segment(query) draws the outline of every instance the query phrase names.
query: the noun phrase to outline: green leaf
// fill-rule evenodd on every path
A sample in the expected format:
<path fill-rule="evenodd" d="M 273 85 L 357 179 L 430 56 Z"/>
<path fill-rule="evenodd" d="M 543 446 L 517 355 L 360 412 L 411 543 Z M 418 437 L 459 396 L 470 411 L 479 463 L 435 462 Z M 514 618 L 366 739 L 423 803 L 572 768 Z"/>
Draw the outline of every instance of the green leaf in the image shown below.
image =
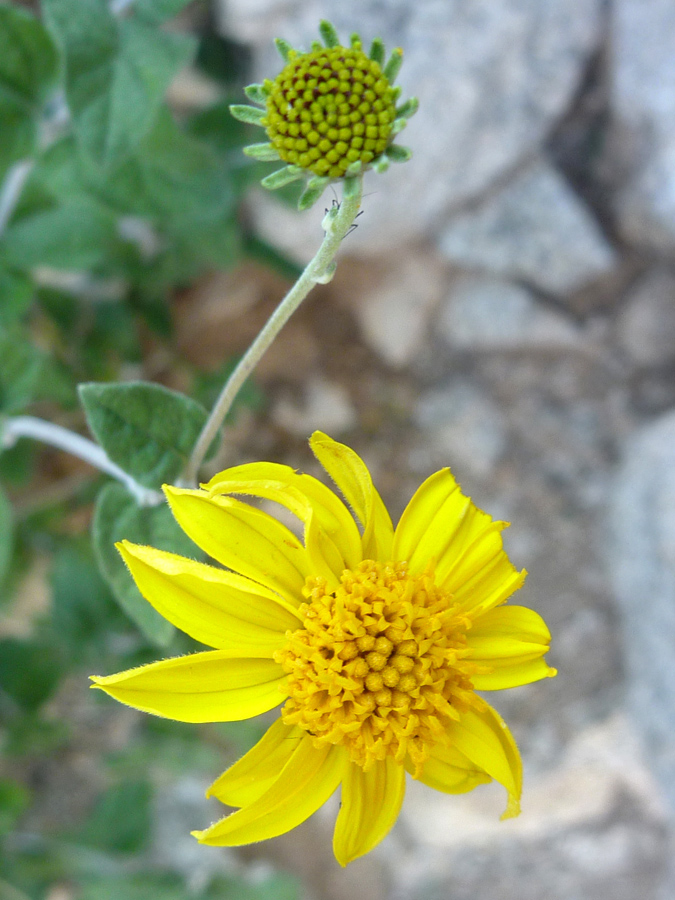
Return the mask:
<path fill-rule="evenodd" d="M 206 410 L 191 398 L 157 384 L 141 382 L 111 384 L 88 383 L 79 386 L 80 397 L 90 429 L 111 460 L 147 487 L 155 488 L 175 479 L 188 461 L 191 452 L 207 417 Z"/>
<path fill-rule="evenodd" d="M 134 19 L 115 20 L 104 0 L 42 0 L 48 25 L 61 47 L 65 62 L 67 99 L 79 145 L 87 156 L 99 166 L 108 167 L 118 163 L 135 149 L 154 124 L 165 92 L 177 71 L 186 64 L 196 49 L 196 43 L 187 36 L 158 30 Z"/>
<path fill-rule="evenodd" d="M 0 177 L 4 176 L 11 165 L 31 155 L 35 146 L 37 129 L 33 118 L 20 105 L 0 96 L 0 121 L 2 125 L 0 140 Z"/>
<path fill-rule="evenodd" d="M 0 779 L 0 836 L 4 836 L 12 831 L 16 822 L 29 805 L 30 801 L 30 795 L 27 789 L 18 782 L 7 779 Z"/>
<path fill-rule="evenodd" d="M 42 265 L 64 270 L 86 270 L 94 268 L 106 259 L 114 246 L 121 244 L 114 215 L 93 201 L 82 198 L 75 198 L 53 208 L 23 217 L 9 227 L 5 236 L 5 248 L 8 261 L 19 268 L 31 268 Z"/>
<path fill-rule="evenodd" d="M 26 275 L 8 270 L 0 266 L 0 326 L 7 326 L 20 319 L 29 308 L 33 299 L 34 291 L 32 283 Z"/>
<path fill-rule="evenodd" d="M 192 1 L 190 0 L 136 0 L 133 7 L 134 14 L 137 18 L 141 19 L 149 24 L 157 25 L 175 16 Z"/>
<path fill-rule="evenodd" d="M 48 698 L 55 688 L 60 675 L 59 661 L 51 645 L 32 641 L 7 638 L 0 641 L 0 691 L 10 696 L 18 705 L 27 710 L 35 710 Z"/>
<path fill-rule="evenodd" d="M 152 791 L 149 783 L 143 780 L 123 782 L 108 789 L 99 799 L 95 805 L 91 816 L 82 829 L 79 840 L 85 844 L 105 851 L 119 853 L 137 853 L 146 847 L 150 836 Z"/>
<path fill-rule="evenodd" d="M 0 411 L 11 414 L 22 410 L 40 395 L 43 380 L 48 364 L 48 358 L 15 330 L 0 329 Z"/>
<path fill-rule="evenodd" d="M 122 485 L 111 483 L 104 487 L 97 500 L 92 527 L 94 548 L 101 571 L 123 610 L 136 624 L 150 641 L 160 646 L 167 646 L 174 634 L 175 628 L 157 613 L 139 592 L 114 544 L 124 539 L 193 558 L 204 558 L 202 554 L 178 526 L 166 504 L 153 507 L 140 508 Z"/>
<path fill-rule="evenodd" d="M 91 556 L 75 546 L 70 545 L 57 552 L 51 574 L 52 592 L 52 623 L 58 640 L 68 652 L 69 658 L 77 662 L 90 659 L 95 655 L 100 658 L 110 632 L 110 621 L 120 614 L 108 587 Z"/>
<path fill-rule="evenodd" d="M 53 86 L 58 72 L 58 56 L 49 34 L 40 22 L 26 10 L 10 4 L 1 4 L 0 9 L 0 100 L 11 100 L 33 114 L 37 114 L 49 91 Z M 5 125 L 3 119 L 3 139 Z"/>
<path fill-rule="evenodd" d="M 11 505 L 4 492 L 0 488 L 0 585 L 1 585 L 8 571 L 11 559 L 13 546 L 13 513 Z"/>

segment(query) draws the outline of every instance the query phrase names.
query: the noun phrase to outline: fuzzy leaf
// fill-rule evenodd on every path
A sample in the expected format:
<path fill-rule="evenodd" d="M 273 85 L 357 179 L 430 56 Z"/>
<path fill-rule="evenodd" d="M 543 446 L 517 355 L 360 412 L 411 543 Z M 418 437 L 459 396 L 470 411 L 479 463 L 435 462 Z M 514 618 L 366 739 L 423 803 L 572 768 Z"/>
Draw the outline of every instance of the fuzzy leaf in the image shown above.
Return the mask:
<path fill-rule="evenodd" d="M 189 61 L 195 49 L 195 42 L 187 36 L 159 30 L 132 18 L 116 21 L 104 0 L 42 0 L 47 23 L 61 48 L 65 64 L 67 99 L 79 145 L 86 155 L 100 167 L 112 166 L 128 155 L 153 126 L 165 92 L 177 71 Z"/>
<path fill-rule="evenodd" d="M 303 177 L 303 170 L 293 166 L 287 166 L 278 170 L 261 180 L 261 185 L 268 190 L 275 190 L 284 186 Z"/>
<path fill-rule="evenodd" d="M 23 314 L 28 310 L 33 300 L 34 288 L 29 278 L 23 274 L 5 269 L 0 264 L 0 326 L 10 324 L 20 319 Z"/>
<path fill-rule="evenodd" d="M 250 84 L 244 88 L 244 92 L 248 99 L 255 103 L 266 105 L 267 94 L 262 84 Z"/>
<path fill-rule="evenodd" d="M 284 63 L 288 63 L 290 59 L 290 54 L 293 48 L 288 42 L 281 38 L 276 38 L 274 42 L 276 47 L 284 62 Z"/>
<path fill-rule="evenodd" d="M 11 505 L 4 492 L 0 488 L 0 586 L 2 583 L 7 573 L 11 559 L 13 544 L 13 514 Z"/>
<path fill-rule="evenodd" d="M 146 487 L 155 488 L 176 478 L 186 463 L 207 417 L 206 410 L 191 398 L 157 384 L 141 382 L 110 384 L 88 383 L 79 386 L 79 393 L 90 429 L 111 460 Z"/>
<path fill-rule="evenodd" d="M 27 11 L 12 5 L 2 4 L 0 8 L 0 100 L 11 100 L 36 114 L 56 79 L 58 68 L 58 57 L 56 49 L 47 31 L 41 23 Z M 6 125 L 3 119 L 3 132 Z"/>
<path fill-rule="evenodd" d="M 257 144 L 249 145 L 243 148 L 244 154 L 259 161 L 278 161 L 280 158 L 279 154 L 275 147 L 270 143 L 259 143 Z"/>
<path fill-rule="evenodd" d="M 3 413 L 12 414 L 21 411 L 40 395 L 42 385 L 48 366 L 48 357 L 15 331 L 0 329 L 0 409 Z"/>
<path fill-rule="evenodd" d="M 18 268 L 32 268 L 40 264 L 64 270 L 87 270 L 95 267 L 108 257 L 112 248 L 121 243 L 114 214 L 89 199 L 73 198 L 54 208 L 40 211 L 14 222 L 5 234 L 5 249 L 8 262 Z"/>
<path fill-rule="evenodd" d="M 174 627 L 159 614 L 142 596 L 114 545 L 124 539 L 195 558 L 199 557 L 199 551 L 178 526 L 166 504 L 143 508 L 139 507 L 123 486 L 115 483 L 108 483 L 98 496 L 92 526 L 92 536 L 94 548 L 101 572 L 122 609 L 150 641 L 160 646 L 168 646 L 175 632 Z"/>
<path fill-rule="evenodd" d="M 419 107 L 419 100 L 415 97 L 411 97 L 396 110 L 396 118 L 409 118 L 417 112 Z"/>
<path fill-rule="evenodd" d="M 312 207 L 316 201 L 320 198 L 324 191 L 329 179 L 321 179 L 319 184 L 314 178 L 308 184 L 298 200 L 298 210 L 303 211 Z"/>
<path fill-rule="evenodd" d="M 257 108 L 242 104 L 234 104 L 229 107 L 232 116 L 239 121 L 246 123 L 260 126 L 266 115 L 266 111 Z"/>
<path fill-rule="evenodd" d="M 190 0 L 135 0 L 133 7 L 134 15 L 139 19 L 153 25 L 157 25 L 175 16 L 192 1 Z"/>

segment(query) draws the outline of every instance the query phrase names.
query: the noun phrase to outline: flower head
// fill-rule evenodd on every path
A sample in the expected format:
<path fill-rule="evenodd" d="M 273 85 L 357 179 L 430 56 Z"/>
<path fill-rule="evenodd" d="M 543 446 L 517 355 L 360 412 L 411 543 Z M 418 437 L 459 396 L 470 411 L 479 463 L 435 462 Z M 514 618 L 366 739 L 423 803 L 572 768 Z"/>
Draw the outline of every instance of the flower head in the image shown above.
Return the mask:
<path fill-rule="evenodd" d="M 428 477 L 413 496 L 395 529 L 364 463 L 351 449 L 318 432 L 311 438 L 312 451 L 343 493 L 362 529 L 339 498 L 319 480 L 273 463 L 241 465 L 218 474 L 200 490 L 164 488 L 175 517 L 187 534 L 226 569 L 199 563 L 155 549 L 123 542 L 119 547 L 141 592 L 161 614 L 193 637 L 214 649 L 93 679 L 97 688 L 138 709 L 186 722 L 232 721 L 248 718 L 282 705 L 281 714 L 260 741 L 212 784 L 208 794 L 239 810 L 195 835 L 205 844 L 234 846 L 278 836 L 306 820 L 341 784 L 342 800 L 334 837 L 334 854 L 343 865 L 371 850 L 391 829 L 404 799 L 405 773 L 445 793 L 462 793 L 493 779 L 505 786 L 509 798 L 504 816 L 518 815 L 522 776 L 520 755 L 505 722 L 475 690 L 498 690 L 528 683 L 556 674 L 543 660 L 551 636 L 537 612 L 504 603 L 522 585 L 526 573 L 516 571 L 503 550 L 500 532 L 506 523 L 494 521 L 463 495 L 448 469 Z M 284 505 L 304 524 L 304 543 L 273 516 L 236 498 L 238 494 L 262 498 Z"/>
<path fill-rule="evenodd" d="M 404 161 L 410 157 L 410 150 L 393 144 L 393 139 L 417 108 L 417 101 L 412 99 L 397 108 L 400 91 L 394 82 L 402 61 L 402 50 L 395 49 L 386 63 L 382 40 L 373 41 L 368 55 L 363 51 L 360 36 L 352 35 L 349 47 L 343 47 L 333 26 L 324 20 L 319 29 L 325 43 L 315 42 L 309 52 L 302 52 L 278 39 L 277 45 L 285 64 L 277 78 L 246 88 L 247 97 L 265 109 L 242 105 L 231 106 L 231 112 L 237 119 L 265 127 L 270 142 L 251 145 L 243 151 L 259 160 L 281 160 L 289 165 L 262 180 L 262 184 L 272 190 L 306 175 L 311 176 L 299 208 L 311 206 L 331 180 L 356 176 L 371 167 L 384 172 L 391 161 Z"/>

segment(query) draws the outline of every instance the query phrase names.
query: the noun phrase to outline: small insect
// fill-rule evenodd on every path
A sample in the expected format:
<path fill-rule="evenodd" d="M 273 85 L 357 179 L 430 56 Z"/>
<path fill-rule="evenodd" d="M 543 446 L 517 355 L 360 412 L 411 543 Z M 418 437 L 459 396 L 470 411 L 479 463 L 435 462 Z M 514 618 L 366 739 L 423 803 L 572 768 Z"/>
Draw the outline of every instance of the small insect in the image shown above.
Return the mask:
<path fill-rule="evenodd" d="M 331 206 L 331 210 L 335 210 L 335 215 L 340 210 L 341 204 L 337 197 L 334 197 Z M 344 235 L 343 239 L 354 231 L 358 227 L 358 223 L 353 222 L 346 234 Z M 364 212 L 364 210 L 360 210 L 355 217 L 355 219 L 360 217 Z M 329 210 L 328 208 L 325 208 L 323 213 L 328 214 Z"/>

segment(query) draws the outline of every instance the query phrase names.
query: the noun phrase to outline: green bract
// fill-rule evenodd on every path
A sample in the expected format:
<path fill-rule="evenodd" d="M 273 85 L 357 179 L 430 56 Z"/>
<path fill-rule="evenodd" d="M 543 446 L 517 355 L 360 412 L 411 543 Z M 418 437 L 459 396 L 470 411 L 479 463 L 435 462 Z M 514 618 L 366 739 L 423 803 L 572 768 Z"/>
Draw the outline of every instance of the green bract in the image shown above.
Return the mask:
<path fill-rule="evenodd" d="M 275 189 L 295 180 L 309 176 L 310 180 L 300 202 L 300 208 L 310 207 L 330 181 L 357 176 L 371 167 L 384 172 L 391 161 L 404 161 L 410 157 L 410 150 L 392 143 L 394 136 L 399 133 L 419 106 L 414 98 L 397 107 L 400 88 L 392 86 L 402 62 L 402 50 L 395 48 L 385 64 L 385 48 L 380 38 L 373 41 L 368 55 L 363 51 L 359 34 L 352 34 L 349 47 L 341 46 L 336 30 L 329 22 L 323 21 L 319 30 L 324 43 L 314 42 L 309 52 L 298 51 L 279 38 L 276 43 L 285 65 L 275 80 L 248 86 L 245 91 L 248 98 L 259 106 L 237 105 L 230 107 L 233 117 L 265 128 L 270 141 L 243 148 L 246 154 L 258 160 L 281 160 L 288 165 L 263 179 L 262 184 L 269 189 Z"/>

